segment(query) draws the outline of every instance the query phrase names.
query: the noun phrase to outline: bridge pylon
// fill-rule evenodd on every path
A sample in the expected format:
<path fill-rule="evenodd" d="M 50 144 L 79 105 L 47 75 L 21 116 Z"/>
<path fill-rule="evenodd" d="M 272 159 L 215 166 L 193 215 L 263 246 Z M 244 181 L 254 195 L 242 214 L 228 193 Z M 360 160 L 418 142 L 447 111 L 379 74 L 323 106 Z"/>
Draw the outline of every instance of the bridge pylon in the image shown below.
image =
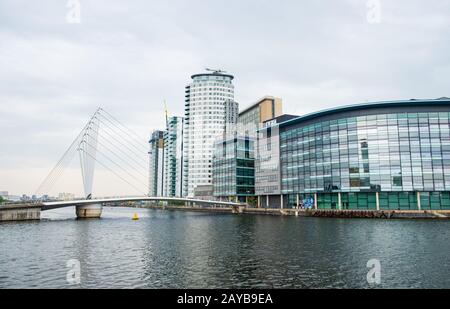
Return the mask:
<path fill-rule="evenodd" d="M 103 208 L 102 204 L 90 204 L 86 205 L 76 206 L 76 214 L 78 219 L 85 219 L 100 218 L 102 213 L 102 208 Z"/>
<path fill-rule="evenodd" d="M 93 183 L 97 151 L 98 140 L 99 126 L 100 126 L 98 118 L 96 117 L 98 110 L 91 119 L 86 127 L 79 143 L 78 150 L 80 162 L 83 181 L 84 192 L 87 199 L 91 199 L 92 195 Z"/>
<path fill-rule="evenodd" d="M 109 172 L 119 179 L 131 189 L 138 192 L 144 196 L 148 194 L 148 176 L 145 172 L 148 167 L 148 152 L 146 140 L 128 128 L 121 122 L 102 108 L 98 108 L 55 166 L 50 172 L 37 189 L 36 195 L 47 196 L 60 177 L 78 154 L 81 170 L 81 175 L 84 192 L 84 200 L 75 200 L 83 202 L 70 204 L 76 207 L 76 214 L 78 218 L 100 218 L 102 211 L 102 203 L 94 199 L 93 188 L 95 170 L 97 165 Z"/>
<path fill-rule="evenodd" d="M 81 168 L 84 190 L 87 201 L 88 200 L 92 199 L 92 195 L 94 175 L 97 152 L 98 138 L 100 123 L 97 114 L 101 111 L 98 109 L 87 125 L 81 137 L 77 151 L 78 151 Z M 100 218 L 102 213 L 102 204 L 93 204 L 91 205 L 76 206 L 76 214 L 78 219 L 89 218 Z"/>

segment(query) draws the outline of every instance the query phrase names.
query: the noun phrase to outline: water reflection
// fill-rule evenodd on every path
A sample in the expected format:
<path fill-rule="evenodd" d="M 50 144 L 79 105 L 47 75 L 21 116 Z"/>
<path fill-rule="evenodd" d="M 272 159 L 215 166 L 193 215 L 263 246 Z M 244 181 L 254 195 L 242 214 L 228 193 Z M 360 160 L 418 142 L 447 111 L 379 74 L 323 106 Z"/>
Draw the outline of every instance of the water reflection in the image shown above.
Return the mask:
<path fill-rule="evenodd" d="M 104 208 L 103 218 L 99 220 L 76 220 L 74 209 L 65 209 L 45 213 L 45 221 L 29 223 L 0 223 L 0 287 L 109 288 L 291 288 L 370 288 L 366 280 L 367 270 L 366 263 L 371 259 L 379 259 L 382 265 L 382 287 L 450 287 L 450 263 L 447 258 L 450 247 L 448 243 L 450 221 L 400 221 L 346 220 L 282 217 L 218 215 L 167 211 Z M 71 286 L 66 283 L 67 263 L 71 259 L 78 259 L 81 264 L 81 286 Z M 131 221 L 134 212 L 139 213 L 140 221 Z"/>

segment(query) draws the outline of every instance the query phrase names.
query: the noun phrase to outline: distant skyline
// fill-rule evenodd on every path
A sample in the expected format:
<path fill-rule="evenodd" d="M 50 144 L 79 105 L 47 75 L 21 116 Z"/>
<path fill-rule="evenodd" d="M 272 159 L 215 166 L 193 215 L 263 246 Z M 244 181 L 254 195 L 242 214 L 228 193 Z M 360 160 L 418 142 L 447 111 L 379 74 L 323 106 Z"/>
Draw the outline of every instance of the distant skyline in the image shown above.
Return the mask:
<path fill-rule="evenodd" d="M 0 9 L 0 191 L 9 191 L 11 195 L 32 194 L 97 108 L 101 106 L 141 135 L 144 143 L 148 140 L 151 130 L 165 128 L 164 103 L 166 99 L 170 115 L 184 116 L 184 87 L 189 83 L 191 74 L 204 72 L 205 67 L 221 69 L 235 76 L 235 96 L 242 109 L 267 94 L 283 98 L 285 113 L 300 115 L 340 105 L 398 99 L 450 97 L 450 61 L 448 56 L 450 49 L 450 2 L 443 0 L 430 1 L 408 0 L 387 1 L 345 0 L 341 1 L 287 0 L 279 2 L 260 0 L 180 1 L 142 1 L 80 0 L 80 23 L 69 23 L 67 1 L 50 0 L 35 2 L 16 0 L 1 0 Z M 127 195 L 135 193 L 99 167 L 94 182 L 95 195 Z M 75 162 L 50 194 L 56 195 L 60 192 L 82 193 L 82 187 L 79 163 Z"/>

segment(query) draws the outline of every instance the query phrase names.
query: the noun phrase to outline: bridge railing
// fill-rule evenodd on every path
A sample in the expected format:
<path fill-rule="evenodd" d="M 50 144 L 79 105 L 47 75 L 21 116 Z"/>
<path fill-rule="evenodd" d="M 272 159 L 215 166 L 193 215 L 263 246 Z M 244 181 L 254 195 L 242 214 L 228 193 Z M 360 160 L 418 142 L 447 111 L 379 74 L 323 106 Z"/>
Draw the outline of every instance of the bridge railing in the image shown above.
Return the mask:
<path fill-rule="evenodd" d="M 47 210 L 66 207 L 87 205 L 92 204 L 120 203 L 131 202 L 175 202 L 188 203 L 200 205 L 207 205 L 228 206 L 232 207 L 247 206 L 243 203 L 228 202 L 212 200 L 204 200 L 192 198 L 163 197 L 144 197 L 140 196 L 138 197 L 132 197 L 98 198 L 92 199 L 65 201 L 47 202 L 41 203 L 44 205 L 43 210 Z"/>

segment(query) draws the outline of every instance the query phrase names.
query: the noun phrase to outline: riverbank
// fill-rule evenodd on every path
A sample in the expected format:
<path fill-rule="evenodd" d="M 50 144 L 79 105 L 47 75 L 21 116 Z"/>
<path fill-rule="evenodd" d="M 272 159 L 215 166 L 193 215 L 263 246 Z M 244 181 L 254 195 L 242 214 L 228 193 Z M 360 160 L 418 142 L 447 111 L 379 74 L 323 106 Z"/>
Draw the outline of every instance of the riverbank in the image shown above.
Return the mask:
<path fill-rule="evenodd" d="M 252 215 L 287 216 L 329 218 L 341 218 L 352 219 L 356 218 L 373 219 L 435 219 L 446 220 L 450 219 L 450 210 L 379 210 L 342 210 L 284 209 L 257 208 L 242 206 L 234 206 L 230 207 L 224 206 L 202 206 L 197 204 L 193 206 L 162 206 L 158 205 L 134 206 L 138 208 L 159 209 L 171 211 L 185 211 L 223 214 Z M 34 204 L 26 204 L 22 205 L 5 205 L 0 207 L 0 222 L 5 221 L 19 221 L 40 220 L 40 217 L 42 205 Z M 134 207 L 131 205 L 126 205 L 126 207 Z"/>
<path fill-rule="evenodd" d="M 195 212 L 218 213 L 223 213 L 249 215 L 291 216 L 304 217 L 338 218 L 346 218 L 350 219 L 354 218 L 377 219 L 450 219 L 450 211 L 436 211 L 426 210 L 418 211 L 412 210 L 383 210 L 377 211 L 373 210 L 307 210 L 285 209 L 254 208 L 246 207 L 224 207 L 220 208 L 196 206 L 192 207 L 184 206 L 146 206 L 142 208 L 161 209 L 172 211 L 188 211 Z"/>
<path fill-rule="evenodd" d="M 29 221 L 40 220 L 41 210 L 42 206 L 38 204 L 22 204 L 18 205 L 14 204 L 9 205 L 7 204 L 5 205 L 0 205 L 0 222 L 13 221 Z"/>

